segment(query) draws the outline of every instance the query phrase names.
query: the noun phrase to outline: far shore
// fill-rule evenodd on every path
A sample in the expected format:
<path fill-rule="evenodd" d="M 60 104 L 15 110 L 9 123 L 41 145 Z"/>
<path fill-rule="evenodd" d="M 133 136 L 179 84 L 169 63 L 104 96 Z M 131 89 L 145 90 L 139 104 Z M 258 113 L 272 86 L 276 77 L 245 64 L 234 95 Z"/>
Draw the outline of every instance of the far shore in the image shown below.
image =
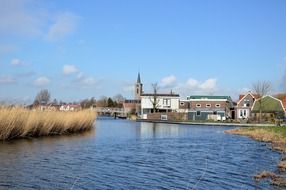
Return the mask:
<path fill-rule="evenodd" d="M 135 120 L 138 122 L 161 123 L 174 124 L 194 125 L 198 125 L 211 126 L 219 126 L 242 127 L 274 127 L 277 125 L 273 124 L 264 124 L 248 123 L 244 123 L 226 122 L 211 122 L 197 121 L 199 122 L 193 121 L 176 121 L 160 120 L 156 120 L 140 119 Z"/>

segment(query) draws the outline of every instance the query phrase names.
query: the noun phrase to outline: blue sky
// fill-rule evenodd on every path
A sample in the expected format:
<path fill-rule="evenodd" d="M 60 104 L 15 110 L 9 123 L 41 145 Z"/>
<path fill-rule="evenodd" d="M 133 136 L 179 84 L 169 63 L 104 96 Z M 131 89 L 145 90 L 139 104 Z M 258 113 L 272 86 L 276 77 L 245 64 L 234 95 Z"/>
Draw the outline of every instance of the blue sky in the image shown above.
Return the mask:
<path fill-rule="evenodd" d="M 182 97 L 192 94 L 206 94 L 229 95 L 236 99 L 239 93 L 251 90 L 252 83 L 261 80 L 271 81 L 273 85 L 273 93 L 286 90 L 285 82 L 286 78 L 286 0 L 280 0 L 178 0 L 88 0 L 82 1 L 60 0 L 0 0 L 0 100 L 17 100 L 32 101 L 39 89 L 49 89 L 53 98 L 66 101 L 79 100 L 92 97 L 113 96 L 120 93 L 129 99 L 133 97 L 133 87 L 139 70 L 145 91 L 149 91 L 152 83 L 158 83 L 162 92 L 174 91 L 180 93 Z"/>

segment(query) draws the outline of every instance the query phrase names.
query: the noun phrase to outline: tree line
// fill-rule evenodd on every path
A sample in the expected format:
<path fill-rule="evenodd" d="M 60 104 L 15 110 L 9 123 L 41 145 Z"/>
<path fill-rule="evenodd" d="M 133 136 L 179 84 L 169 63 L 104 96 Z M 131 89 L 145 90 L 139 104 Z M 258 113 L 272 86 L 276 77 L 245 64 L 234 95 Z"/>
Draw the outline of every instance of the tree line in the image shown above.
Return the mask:
<path fill-rule="evenodd" d="M 40 90 L 35 97 L 33 104 L 34 105 L 45 105 L 49 103 L 56 104 L 56 105 L 61 104 L 59 105 L 70 104 L 80 104 L 83 109 L 94 107 L 117 107 L 121 108 L 123 107 L 123 103 L 125 99 L 121 94 L 118 94 L 113 97 L 109 97 L 103 96 L 97 100 L 96 101 L 95 97 L 88 98 L 80 101 L 69 102 L 59 101 L 57 99 L 53 99 L 53 101 L 49 101 L 51 100 L 51 93 L 46 89 L 42 90 Z"/>

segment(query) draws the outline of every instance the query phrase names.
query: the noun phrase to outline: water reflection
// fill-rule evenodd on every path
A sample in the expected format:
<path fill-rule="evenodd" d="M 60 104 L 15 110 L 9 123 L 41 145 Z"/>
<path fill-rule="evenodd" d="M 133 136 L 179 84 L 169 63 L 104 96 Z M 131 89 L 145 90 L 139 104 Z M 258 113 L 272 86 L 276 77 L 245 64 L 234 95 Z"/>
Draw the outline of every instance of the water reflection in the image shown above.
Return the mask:
<path fill-rule="evenodd" d="M 178 125 L 173 125 L 170 127 L 171 125 L 166 124 L 154 123 L 143 122 L 141 123 L 140 124 L 140 137 L 143 138 L 165 138 L 178 137 L 180 133 L 180 132 L 184 131 L 184 128 L 183 128 Z"/>
<path fill-rule="evenodd" d="M 117 120 L 106 118 L 97 120 L 95 129 L 89 132 L 75 135 L 48 137 L 33 139 L 25 139 L 0 143 L 0 189 L 147 189 L 196 189 L 200 190 L 211 189 L 258 189 L 264 190 L 275 189 L 266 182 L 256 183 L 252 180 L 253 175 L 262 170 L 276 170 L 276 161 L 280 158 L 279 154 L 271 151 L 262 143 L 253 141 L 246 137 L 227 135 L 222 132 L 228 128 L 218 127 L 209 127 L 176 125 L 133 122 L 125 120 Z"/>

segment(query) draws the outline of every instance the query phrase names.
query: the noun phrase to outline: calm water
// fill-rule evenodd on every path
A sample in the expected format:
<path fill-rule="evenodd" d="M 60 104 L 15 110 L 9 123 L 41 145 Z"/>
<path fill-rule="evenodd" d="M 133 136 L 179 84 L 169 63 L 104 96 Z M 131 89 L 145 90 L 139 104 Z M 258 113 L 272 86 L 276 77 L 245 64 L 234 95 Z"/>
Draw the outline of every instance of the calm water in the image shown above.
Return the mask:
<path fill-rule="evenodd" d="M 49 137 L 26 140 L 18 140 L 0 143 L 0 189 L 149 189 L 199 189 L 203 190 L 210 189 L 276 189 L 264 181 L 256 184 L 252 178 L 258 172 L 264 170 L 275 171 L 277 163 L 281 157 L 278 153 L 271 151 L 266 144 L 253 141 L 245 137 L 224 134 L 225 127 L 172 125 L 166 124 L 138 123 L 124 120 L 98 119 L 94 130 L 84 134 L 60 137 Z"/>

